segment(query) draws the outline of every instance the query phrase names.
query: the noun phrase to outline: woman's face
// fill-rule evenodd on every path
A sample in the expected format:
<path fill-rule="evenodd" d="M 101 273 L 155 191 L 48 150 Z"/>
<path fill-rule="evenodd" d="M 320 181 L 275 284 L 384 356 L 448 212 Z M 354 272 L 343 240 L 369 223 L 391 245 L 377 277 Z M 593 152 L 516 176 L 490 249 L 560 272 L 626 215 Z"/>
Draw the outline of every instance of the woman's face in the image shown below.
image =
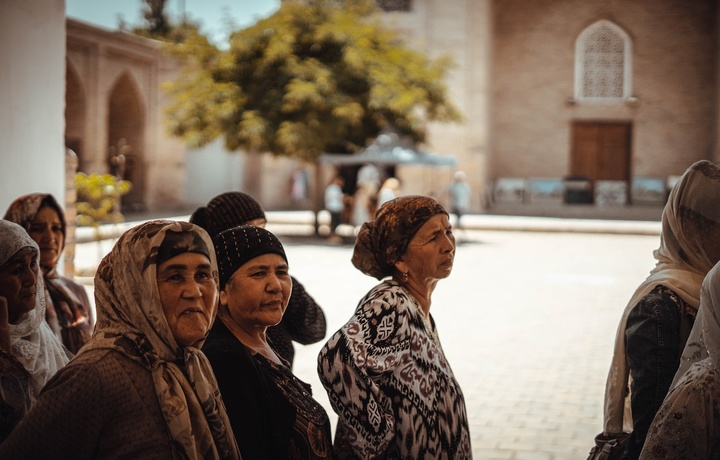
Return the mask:
<path fill-rule="evenodd" d="M 10 259 L 0 270 L 0 296 L 6 298 L 8 307 L 8 318 L 10 323 L 15 324 L 23 314 L 32 310 L 36 305 L 36 287 L 38 272 L 37 261 L 37 252 L 29 247 L 28 249 L 19 251 L 14 255 Z"/>
<path fill-rule="evenodd" d="M 264 254 L 248 261 L 235 272 L 226 285 L 224 290 L 220 292 L 220 303 L 227 306 L 231 317 L 239 326 L 258 327 L 269 327 L 278 324 L 281 320 L 287 306 L 292 287 L 292 281 L 289 275 L 287 263 L 279 254 Z"/>
<path fill-rule="evenodd" d="M 437 214 L 429 219 L 418 231 L 411 240 L 405 253 L 396 266 L 401 273 L 408 272 L 412 278 L 421 282 L 446 278 L 451 272 L 453 265 L 455 249 L 455 239 L 447 214 Z"/>
<path fill-rule="evenodd" d="M 191 346 L 206 336 L 212 324 L 216 312 L 217 298 L 217 285 L 212 273 L 211 263 L 207 256 L 198 253 L 186 252 L 170 259 L 159 265 L 157 273 L 157 280 L 160 299 L 165 316 L 176 343 L 183 347 Z"/>
<path fill-rule="evenodd" d="M 250 225 L 261 228 L 265 228 L 267 223 L 266 219 L 264 218 L 256 218 L 258 219 L 253 219 L 244 223 L 243 225 Z"/>
<path fill-rule="evenodd" d="M 39 246 L 41 258 L 40 262 L 41 266 L 50 269 L 54 268 L 57 264 L 64 245 L 64 239 L 62 231 L 62 223 L 56 210 L 49 206 L 45 206 L 38 211 L 30 224 L 28 232 L 31 237 Z"/>

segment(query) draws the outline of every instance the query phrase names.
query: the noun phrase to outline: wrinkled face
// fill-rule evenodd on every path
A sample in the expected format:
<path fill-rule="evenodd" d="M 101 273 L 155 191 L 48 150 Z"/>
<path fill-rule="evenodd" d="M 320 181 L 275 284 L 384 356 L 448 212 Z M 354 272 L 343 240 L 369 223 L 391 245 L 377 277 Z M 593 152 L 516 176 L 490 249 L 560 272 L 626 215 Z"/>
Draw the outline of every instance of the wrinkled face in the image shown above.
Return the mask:
<path fill-rule="evenodd" d="M 453 265 L 455 250 L 455 239 L 447 214 L 437 214 L 429 219 L 418 231 L 411 240 L 405 253 L 395 265 L 401 273 L 408 272 L 413 279 L 421 281 L 446 278 L 451 272 Z"/>
<path fill-rule="evenodd" d="M 216 313 L 217 297 L 217 284 L 212 275 L 212 268 L 209 260 L 205 255 L 191 252 L 187 252 L 169 259 L 158 266 L 157 281 L 160 299 L 165 316 L 176 343 L 183 347 L 191 346 L 205 337 L 211 326 Z"/>
<path fill-rule="evenodd" d="M 242 327 L 269 327 L 278 324 L 281 320 L 287 306 L 292 287 L 292 281 L 289 275 L 287 263 L 279 254 L 264 254 L 248 261 L 237 270 L 228 281 L 224 290 L 220 292 L 220 302 L 227 306 L 232 320 Z"/>
<path fill-rule="evenodd" d="M 64 245 L 64 239 L 62 231 L 62 223 L 56 210 L 48 205 L 40 209 L 36 214 L 29 227 L 28 233 L 31 237 L 38 245 L 40 249 L 41 258 L 40 262 L 41 266 L 50 269 L 54 268 L 57 264 Z"/>
<path fill-rule="evenodd" d="M 0 270 L 0 297 L 6 297 L 8 308 L 8 318 L 10 323 L 15 324 L 23 314 L 32 310 L 36 305 L 36 286 L 38 273 L 37 258 L 37 252 L 31 248 L 27 248 L 17 252 Z"/>

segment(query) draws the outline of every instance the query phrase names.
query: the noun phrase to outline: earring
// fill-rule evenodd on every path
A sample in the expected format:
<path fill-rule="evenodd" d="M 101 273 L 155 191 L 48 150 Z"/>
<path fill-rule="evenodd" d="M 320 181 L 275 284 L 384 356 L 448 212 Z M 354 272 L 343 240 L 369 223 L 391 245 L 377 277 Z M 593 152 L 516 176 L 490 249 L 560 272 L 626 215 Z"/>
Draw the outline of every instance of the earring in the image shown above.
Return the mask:
<path fill-rule="evenodd" d="M 403 282 L 407 282 L 408 280 L 409 272 L 405 272 L 403 273 L 402 274 L 402 280 Z"/>

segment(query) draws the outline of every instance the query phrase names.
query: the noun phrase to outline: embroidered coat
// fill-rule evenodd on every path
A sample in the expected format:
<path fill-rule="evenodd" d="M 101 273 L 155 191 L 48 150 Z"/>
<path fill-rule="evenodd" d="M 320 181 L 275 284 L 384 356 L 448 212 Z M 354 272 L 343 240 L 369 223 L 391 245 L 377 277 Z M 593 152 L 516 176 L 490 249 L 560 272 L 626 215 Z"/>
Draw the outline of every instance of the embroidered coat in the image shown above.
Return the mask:
<path fill-rule="evenodd" d="M 362 458 L 466 459 L 472 457 L 464 397 L 442 350 L 433 320 L 426 323 L 415 300 L 395 281 L 387 280 L 372 289 L 360 302 L 352 318 L 325 344 L 318 357 L 318 371 L 331 403 L 339 418 L 335 439 L 336 454 L 341 458 Z"/>

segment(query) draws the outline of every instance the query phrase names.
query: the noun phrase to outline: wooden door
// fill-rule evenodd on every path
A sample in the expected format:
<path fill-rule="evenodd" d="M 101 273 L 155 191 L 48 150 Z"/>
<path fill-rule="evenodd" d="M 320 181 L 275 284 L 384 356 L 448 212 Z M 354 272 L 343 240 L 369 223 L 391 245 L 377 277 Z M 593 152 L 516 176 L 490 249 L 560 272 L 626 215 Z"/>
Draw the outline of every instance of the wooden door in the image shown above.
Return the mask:
<path fill-rule="evenodd" d="M 620 122 L 574 122 L 573 126 L 570 174 L 574 176 L 587 176 L 591 181 L 602 180 L 629 180 L 630 172 L 631 124 Z"/>

